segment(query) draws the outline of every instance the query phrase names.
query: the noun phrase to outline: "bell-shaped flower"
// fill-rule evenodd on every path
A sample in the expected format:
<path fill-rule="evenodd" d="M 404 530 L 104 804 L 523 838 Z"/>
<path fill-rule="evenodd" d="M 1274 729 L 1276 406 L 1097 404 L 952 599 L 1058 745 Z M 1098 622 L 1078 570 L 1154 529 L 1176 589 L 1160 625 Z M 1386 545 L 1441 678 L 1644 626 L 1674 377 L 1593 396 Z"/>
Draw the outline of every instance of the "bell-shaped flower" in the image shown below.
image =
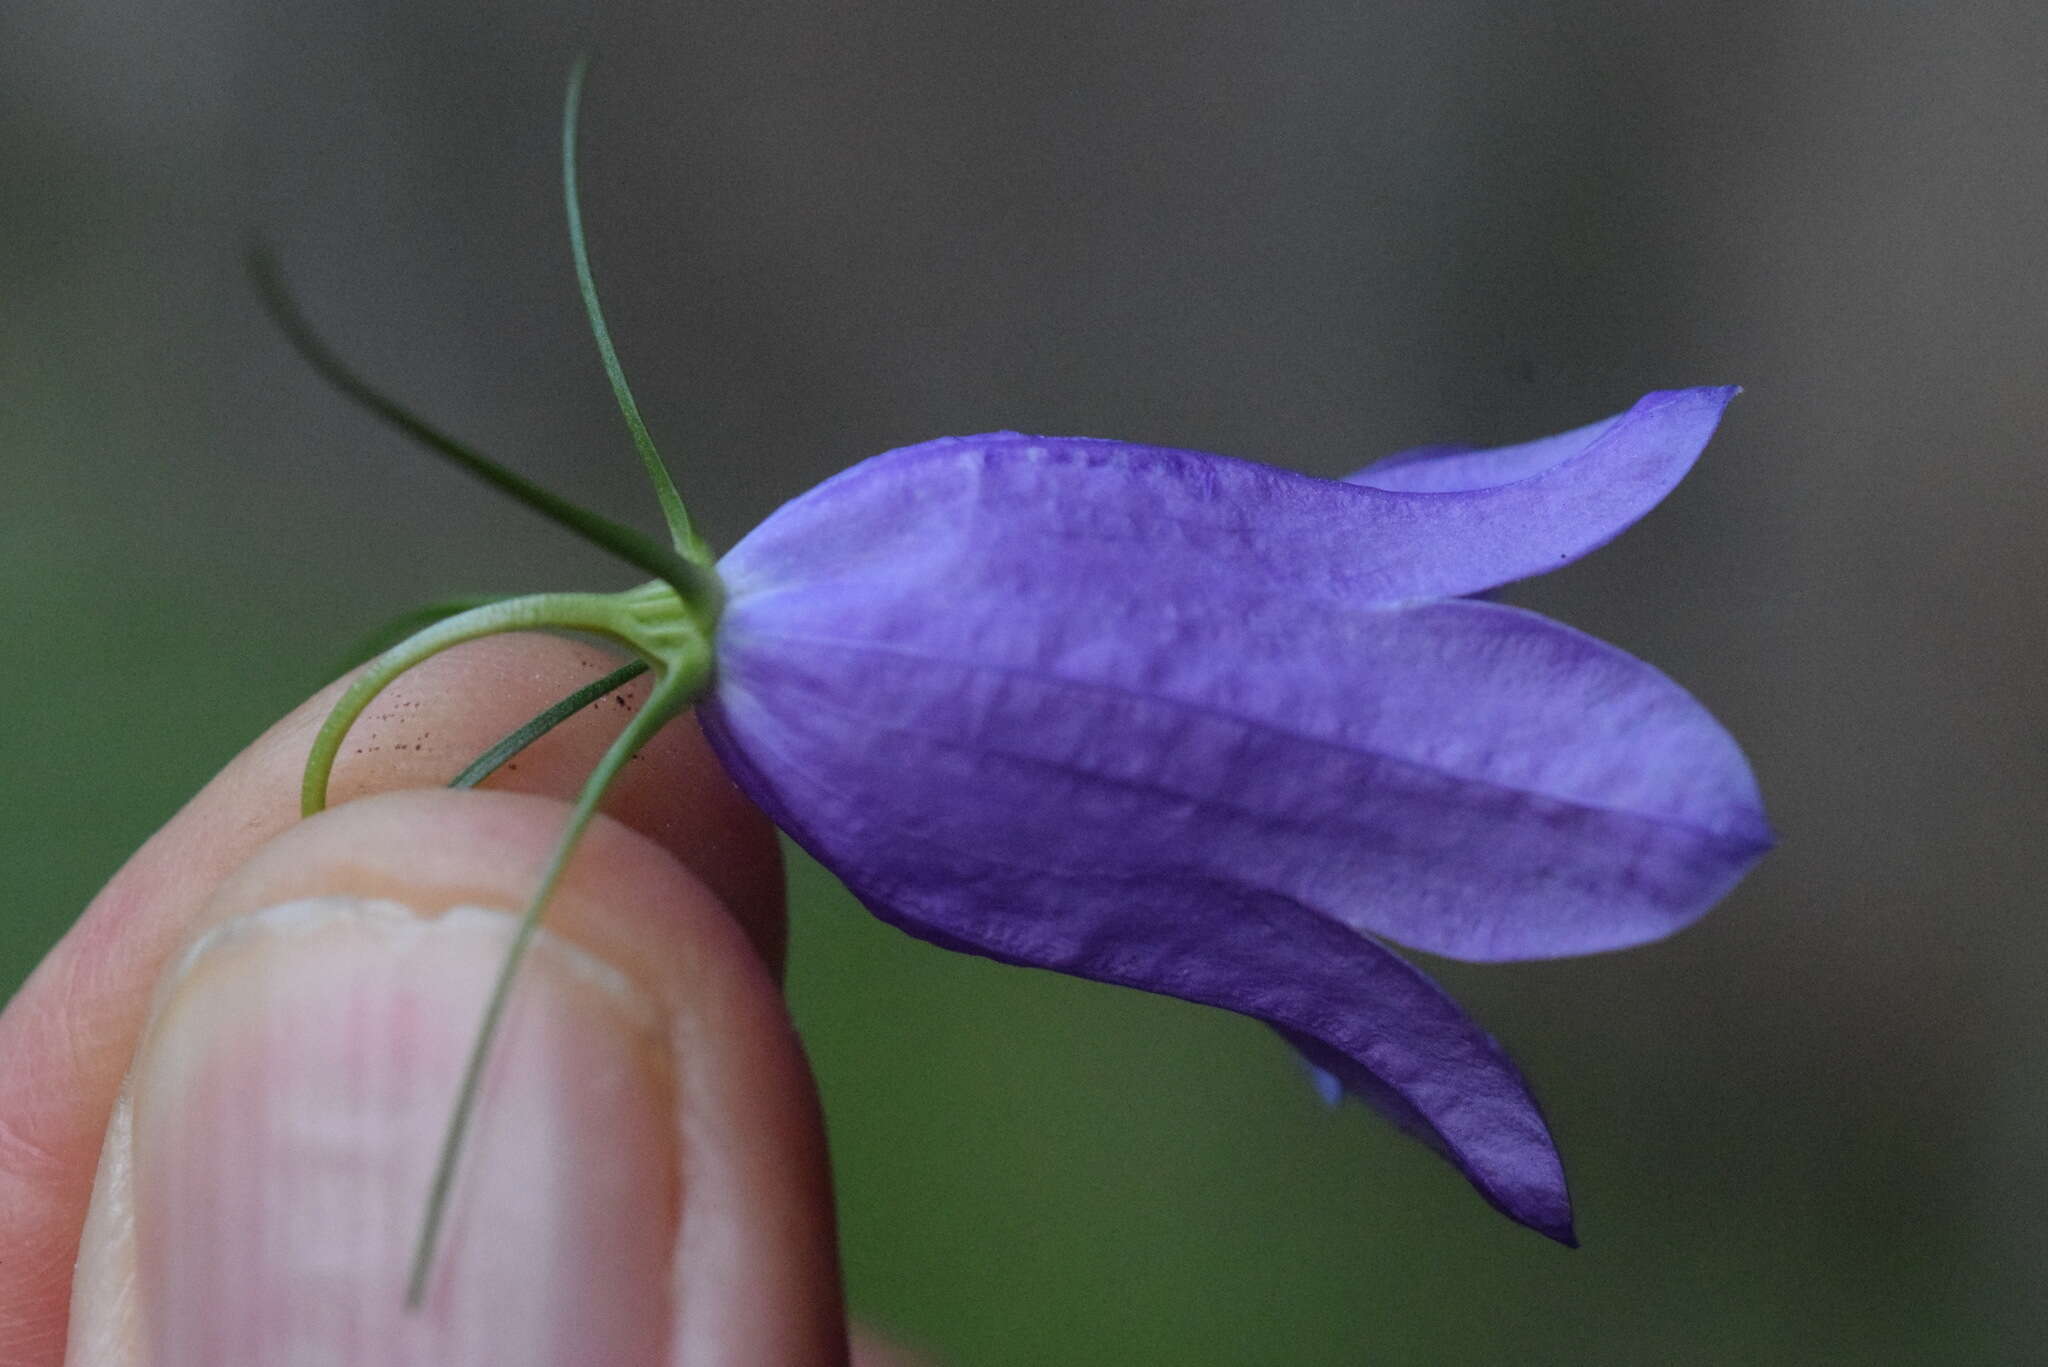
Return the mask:
<path fill-rule="evenodd" d="M 336 386 L 431 449 L 655 577 L 621 594 L 541 594 L 431 609 L 355 677 L 314 739 L 302 808 L 317 812 L 348 728 L 389 681 L 438 650 L 497 631 L 554 626 L 609 636 L 641 658 L 543 712 L 470 765 L 455 783 L 475 783 L 555 723 L 649 667 L 657 681 L 579 794 L 500 973 L 443 1146 L 408 1285 L 419 1298 L 499 1010 L 556 882 L 608 785 L 647 737 L 691 705 L 734 780 L 881 919 L 951 949 L 1223 1007 L 1271 1025 L 1298 1049 L 1323 1086 L 1357 1095 L 1442 1153 L 1502 1212 L 1560 1241 L 1574 1237 L 1562 1168 L 1535 1100 L 1500 1046 L 1386 942 L 1458 959 L 1496 961 L 1591 953 L 1657 940 L 1703 914 L 1772 843 L 1758 791 L 1739 748 L 1697 702 L 1653 667 L 1557 623 L 1477 596 L 1572 561 L 1620 533 L 1677 485 L 1710 437 L 1734 389 L 1657 392 L 1606 422 L 1503 450 L 1426 447 L 1333 482 L 1217 456 L 1107 441 L 1000 434 L 929 442 L 870 459 L 786 504 L 714 565 L 640 419 L 598 308 L 574 195 L 577 67 L 564 110 L 564 169 L 571 247 L 599 352 L 670 527 L 668 548 L 551 494 L 450 437 L 367 385 L 317 339 L 262 259 L 257 280 L 288 338 Z"/>
<path fill-rule="evenodd" d="M 1095 440 L 996 435 L 925 442 L 859 464 L 780 509 L 716 564 L 727 593 L 701 722 L 736 782 L 880 918 L 944 947 L 1226 1008 L 1277 1027 L 1318 1071 L 1438 1148 L 1503 1213 L 1563 1242 L 1573 1239 L 1563 1172 L 1535 1100 L 1500 1046 L 1385 941 L 1456 959 L 1492 961 L 1584 954 L 1652 941 L 1689 923 L 1726 892 L 1772 842 L 1755 782 L 1736 743 L 1692 697 L 1654 668 L 1552 620 L 1470 596 L 1565 564 L 1617 535 L 1678 483 L 1710 436 L 1733 389 L 1655 392 L 1618 417 L 1560 436 L 1491 452 L 1428 447 L 1336 483 L 1213 455 Z"/>

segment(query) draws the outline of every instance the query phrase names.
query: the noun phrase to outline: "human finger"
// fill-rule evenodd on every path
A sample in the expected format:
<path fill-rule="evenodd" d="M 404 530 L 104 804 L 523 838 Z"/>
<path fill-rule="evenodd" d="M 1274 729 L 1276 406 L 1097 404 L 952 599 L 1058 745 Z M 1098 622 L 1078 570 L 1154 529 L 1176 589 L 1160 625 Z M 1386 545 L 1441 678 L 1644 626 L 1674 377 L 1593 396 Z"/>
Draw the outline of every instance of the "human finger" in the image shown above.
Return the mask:
<path fill-rule="evenodd" d="M 9 1367 L 52 1367 L 62 1358 L 72 1269 L 103 1137 L 159 975 L 222 879 L 270 839 L 298 821 L 298 778 L 313 733 L 343 685 L 338 682 L 282 720 L 227 766 L 125 865 L 0 1014 L 0 1248 L 0 1362 Z M 401 678 L 358 723 L 336 769 L 336 802 L 376 791 L 446 782 L 468 759 L 549 703 L 603 673 L 615 663 L 589 647 L 552 637 L 526 635 L 485 639 L 447 652 Z M 783 935 L 780 870 L 771 827 L 732 787 L 692 727 L 677 724 L 656 737 L 616 783 L 604 809 L 694 867 L 771 961 L 779 962 Z M 492 780 L 491 785 L 562 796 L 572 793 L 622 723 L 626 709 L 609 700 L 545 736 Z"/>
<path fill-rule="evenodd" d="M 666 852 L 611 821 L 594 826 L 571 863 L 507 1011 L 420 1311 L 405 1310 L 405 1277 L 441 1130 L 491 981 L 565 816 L 560 802 L 523 795 L 416 791 L 371 797 L 290 829 L 223 884 L 165 980 L 102 1157 L 73 1314 L 73 1361 L 101 1367 L 268 1364 L 331 1354 L 362 1362 L 626 1367 L 841 1364 L 846 1355 L 823 1136 L 814 1090 L 772 974 L 716 897 Z"/>

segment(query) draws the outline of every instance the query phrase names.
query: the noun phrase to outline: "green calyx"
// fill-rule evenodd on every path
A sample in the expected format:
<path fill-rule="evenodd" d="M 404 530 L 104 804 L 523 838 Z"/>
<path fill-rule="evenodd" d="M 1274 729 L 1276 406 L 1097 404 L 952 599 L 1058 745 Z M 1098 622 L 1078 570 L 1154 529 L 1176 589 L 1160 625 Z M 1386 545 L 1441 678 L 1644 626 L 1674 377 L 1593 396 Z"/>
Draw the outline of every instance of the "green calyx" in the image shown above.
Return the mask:
<path fill-rule="evenodd" d="M 333 766 L 350 729 L 368 707 L 400 675 L 442 651 L 471 640 L 510 631 L 557 630 L 587 633 L 621 645 L 654 667 L 659 677 L 656 694 L 673 704 L 667 720 L 694 703 L 705 691 L 712 673 L 712 643 L 723 593 L 689 601 L 668 582 L 657 580 L 614 594 L 572 593 L 539 594 L 493 602 L 446 618 L 381 653 L 364 668 L 330 713 L 315 738 L 304 773 L 301 797 L 302 815 L 311 816 L 324 809 Z M 705 582 L 718 584 L 714 571 Z"/>

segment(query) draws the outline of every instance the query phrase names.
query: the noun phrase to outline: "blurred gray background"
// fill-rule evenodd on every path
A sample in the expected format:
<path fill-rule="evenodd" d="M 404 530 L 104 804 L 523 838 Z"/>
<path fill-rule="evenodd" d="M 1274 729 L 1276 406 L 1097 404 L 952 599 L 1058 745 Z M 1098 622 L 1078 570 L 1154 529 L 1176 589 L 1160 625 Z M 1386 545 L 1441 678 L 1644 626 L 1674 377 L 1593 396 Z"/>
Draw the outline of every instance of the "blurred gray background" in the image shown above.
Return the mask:
<path fill-rule="evenodd" d="M 1431 967 L 1517 1054 L 1548 1104 L 1573 1175 L 1585 1248 L 1572 1255 L 1498 1219 L 1444 1165 L 1357 1110 L 1322 1111 L 1270 1033 L 1225 1015 L 948 956 L 881 929 L 812 870 L 798 869 L 793 994 L 827 1092 L 853 1298 L 860 1313 L 957 1364 L 1909 1363 L 2038 1361 L 2048 1218 L 2048 1026 L 2041 1003 L 2048 817 L 2047 386 L 2048 7 L 2024 3 L 1124 3 L 771 0 L 751 5 L 10 0 L 0 17 L 0 847 L 12 882 L 0 921 L 0 990 L 12 985 L 131 848 L 251 735 L 319 683 L 358 628 L 448 590 L 622 586 L 631 576 L 406 448 L 313 380 L 258 316 L 239 272 L 246 236 L 267 235 L 324 328 L 380 381 L 486 449 L 616 515 L 652 519 L 579 316 L 556 201 L 555 114 L 568 60 L 593 50 L 584 187 L 601 284 L 642 404 L 714 541 L 726 545 L 778 503 L 864 455 L 933 435 L 1011 427 L 1213 449 L 1328 475 L 1427 440 L 1513 441 L 1594 420 L 1655 387 L 1746 384 L 1696 475 L 1631 535 L 1515 598 L 1616 642 L 1685 681 L 1745 741 L 1784 844 L 1716 914 L 1672 942 L 1620 956 L 1498 968 Z"/>

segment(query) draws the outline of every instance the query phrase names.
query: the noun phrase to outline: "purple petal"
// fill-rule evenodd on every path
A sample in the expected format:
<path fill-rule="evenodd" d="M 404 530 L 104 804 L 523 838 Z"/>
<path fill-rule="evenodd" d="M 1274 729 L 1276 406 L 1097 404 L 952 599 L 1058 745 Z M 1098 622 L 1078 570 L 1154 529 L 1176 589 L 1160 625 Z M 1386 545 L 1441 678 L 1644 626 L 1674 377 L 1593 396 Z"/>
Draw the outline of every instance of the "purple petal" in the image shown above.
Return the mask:
<path fill-rule="evenodd" d="M 1347 482 L 1392 491 L 1437 493 L 1492 488 L 1534 476 L 1586 451 L 1594 442 L 1632 415 L 1632 410 L 1568 432 L 1515 445 L 1484 449 L 1454 444 L 1429 445 L 1391 455 L 1347 477 Z"/>
<path fill-rule="evenodd" d="M 1335 1106 L 1348 1092 L 1407 1134 L 1427 1145 L 1456 1166 L 1497 1210 L 1569 1247 L 1578 1247 L 1563 1169 L 1538 1108 L 1510 1062 L 1501 1056 L 1503 1073 L 1457 1077 L 1439 1071 L 1441 1055 L 1424 1060 L 1426 1076 L 1485 1098 L 1497 1130 L 1466 1136 L 1457 1145 L 1408 1096 L 1349 1057 L 1322 1042 L 1283 1028 L 1279 1033 L 1297 1049 L 1324 1103 Z M 1476 1034 L 1478 1030 L 1433 982 L 1408 965 L 1402 964 Z M 1443 1106 L 1456 1106 L 1460 1099 L 1445 1095 Z M 1490 1049 L 1500 1052 L 1489 1036 L 1481 1036 Z M 1488 1097 L 1488 1086 L 1499 1089 Z"/>
<path fill-rule="evenodd" d="M 1188 552 L 1177 561 L 1181 592 L 1198 595 L 1217 580 L 1287 580 L 1296 596 L 1324 596 L 1355 604 L 1463 596 L 1556 568 L 1609 540 L 1657 502 L 1688 469 L 1735 389 L 1650 394 L 1582 450 L 1540 474 L 1498 487 L 1452 492 L 1393 491 L 1318 479 L 1220 456 L 1081 438 L 1036 438 L 1010 433 L 927 442 L 866 461 L 780 509 L 726 561 L 758 590 L 914 559 L 971 555 L 966 539 L 993 525 L 1048 565 L 1106 550 Z"/>
<path fill-rule="evenodd" d="M 748 791 L 880 918 L 942 947 L 1226 1008 L 1275 1025 L 1309 1060 L 1443 1153 L 1501 1212 L 1561 1242 L 1574 1243 L 1563 1170 L 1537 1106 L 1506 1054 L 1433 983 L 1386 949 L 1285 898 L 1185 875 L 1078 873 L 1062 865 L 1057 846 L 1030 862 L 1014 864 L 978 848 L 961 848 L 877 814 L 869 792 L 840 788 L 809 766 L 789 765 L 757 736 L 739 740 L 730 715 L 715 707 L 705 715 L 706 732 Z M 912 768 L 899 775 L 896 787 L 919 786 Z"/>
<path fill-rule="evenodd" d="M 1394 492 L 1465 495 L 1474 502 L 1459 511 L 1460 535 L 1480 538 L 1471 553 L 1488 560 L 1511 552 L 1511 547 L 1482 544 L 1499 535 L 1551 548 L 1550 560 L 1515 577 L 1557 568 L 1608 542 L 1654 507 L 1682 479 L 1710 437 L 1725 406 L 1740 390 L 1729 387 L 1653 392 L 1622 414 L 1561 434 L 1511 446 L 1483 449 L 1452 445 L 1426 446 L 1388 457 L 1348 477 L 1348 483 Z"/>
<path fill-rule="evenodd" d="M 902 828 L 1003 864 L 1056 856 L 1077 874 L 1198 876 L 1290 897 L 1359 929 L 1454 958 L 1500 960 L 1581 954 L 1659 939 L 1704 913 L 1771 843 L 1753 779 L 1735 743 L 1681 688 L 1628 655 L 1526 611 L 1471 601 L 1374 608 L 1292 595 L 1292 578 L 1213 579 L 1191 597 L 1182 586 L 1200 575 L 1201 546 L 1067 540 L 1050 553 L 1027 518 L 968 516 L 947 499 L 945 521 L 927 537 L 915 521 L 877 527 L 837 574 L 815 563 L 816 583 L 755 585 L 752 555 L 778 564 L 779 514 L 722 566 L 735 593 L 720 631 L 716 708 L 738 749 L 761 766 L 807 773 L 858 796 L 865 838 L 882 847 Z"/>

